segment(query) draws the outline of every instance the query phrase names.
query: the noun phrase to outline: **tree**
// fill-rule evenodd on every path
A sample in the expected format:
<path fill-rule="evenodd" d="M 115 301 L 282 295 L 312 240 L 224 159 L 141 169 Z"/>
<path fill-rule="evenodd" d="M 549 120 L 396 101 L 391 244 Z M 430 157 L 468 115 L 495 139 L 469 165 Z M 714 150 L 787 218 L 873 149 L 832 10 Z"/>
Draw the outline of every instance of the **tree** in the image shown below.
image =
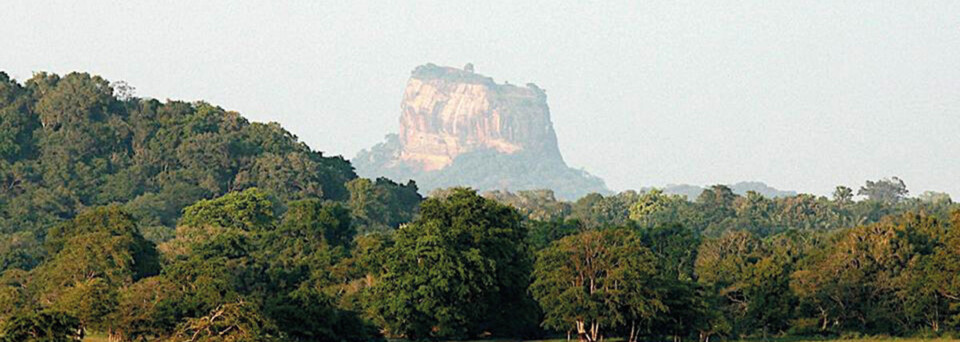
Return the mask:
<path fill-rule="evenodd" d="M 35 313 L 28 313 L 15 316 L 3 325 L 0 331 L 0 341 L 7 342 L 66 342 L 81 341 L 84 335 L 79 320 L 62 312 L 43 311 Z"/>
<path fill-rule="evenodd" d="M 135 283 L 119 290 L 117 308 L 110 317 L 112 321 L 111 328 L 112 335 L 123 341 L 130 340 L 135 341 L 144 340 L 150 337 L 164 336 L 173 331 L 179 318 L 175 309 L 178 305 L 176 296 L 178 292 L 177 285 L 164 276 L 155 276 L 142 279 Z"/>
<path fill-rule="evenodd" d="M 568 220 L 564 221 L 559 219 L 552 221 L 545 221 L 531 220 L 527 221 L 527 226 L 529 231 L 527 240 L 531 248 L 536 251 L 548 247 L 551 242 L 558 240 L 564 237 L 578 233 L 580 230 L 580 223 L 576 220 Z"/>
<path fill-rule="evenodd" d="M 323 202 L 313 199 L 291 202 L 278 227 L 278 232 L 281 238 L 301 238 L 308 239 L 316 244 L 323 243 L 333 247 L 338 246 L 349 247 L 352 242 L 356 232 L 351 223 L 352 218 L 347 208 L 337 202 Z"/>
<path fill-rule="evenodd" d="M 694 268 L 701 239 L 695 231 L 677 224 L 667 224 L 639 230 L 640 241 L 653 253 L 657 266 L 656 287 L 661 289 L 661 300 L 666 309 L 652 318 L 648 329 L 650 334 L 656 336 L 671 336 L 675 341 L 680 340 L 694 330 L 701 333 L 701 340 L 705 340 L 710 335 L 709 322 L 711 313 L 706 306 L 706 300 L 703 288 L 697 283 Z"/>
<path fill-rule="evenodd" d="M 270 322 L 262 317 L 257 307 L 254 304 L 240 300 L 236 302 L 220 305 L 202 317 L 190 318 L 180 325 L 175 336 L 177 340 L 194 341 L 216 341 L 233 342 L 248 341 L 255 342 L 279 340 L 274 327 Z"/>
<path fill-rule="evenodd" d="M 528 310 L 522 306 L 530 267 L 530 256 L 524 243 L 526 233 L 519 214 L 514 209 L 480 197 L 473 190 L 455 189 L 445 198 L 431 198 L 422 203 L 419 218 L 396 231 L 393 246 L 386 248 L 382 273 L 371 290 L 371 309 L 381 318 L 390 334 L 414 339 L 427 338 L 460 338 L 474 336 L 483 331 L 501 334 L 505 321 L 515 320 Z"/>
<path fill-rule="evenodd" d="M 240 192 L 232 192 L 214 199 L 200 201 L 193 205 L 184 209 L 180 224 L 184 226 L 198 227 L 209 226 L 229 228 L 237 228 L 249 231 L 262 229 L 273 223 L 275 216 L 275 208 L 268 195 L 256 188 L 251 188 Z"/>
<path fill-rule="evenodd" d="M 952 204 L 953 202 L 949 194 L 943 192 L 929 191 L 925 191 L 917 197 L 922 201 L 931 204 Z"/>
<path fill-rule="evenodd" d="M 899 202 L 908 192 L 905 183 L 899 177 L 891 177 L 893 178 L 874 181 L 866 181 L 866 184 L 858 190 L 858 195 L 866 196 L 870 200 L 890 204 Z"/>
<path fill-rule="evenodd" d="M 626 230 L 605 230 L 601 231 L 588 231 L 561 239 L 538 253 L 531 292 L 545 313 L 544 326 L 559 330 L 573 329 L 581 341 L 597 341 L 602 339 L 604 329 L 612 329 L 627 325 L 634 327 L 652 317 L 655 313 L 665 310 L 657 290 L 653 287 L 656 268 L 652 255 L 638 240 L 636 234 Z M 636 339 L 635 330 L 631 329 L 630 340 Z"/>
<path fill-rule="evenodd" d="M 579 199 L 572 204 L 571 214 L 572 218 L 576 219 L 583 223 L 586 227 L 594 228 L 625 225 L 630 221 L 631 209 L 640 197 L 635 191 L 625 191 L 612 196 L 604 196 L 598 193 L 591 193 Z"/>
<path fill-rule="evenodd" d="M 93 278 L 87 280 L 76 282 L 62 291 L 50 306 L 52 310 L 65 313 L 78 319 L 83 329 L 90 329 L 103 331 L 112 329 L 109 317 L 117 309 L 117 299 L 116 288 L 111 286 L 102 278 Z"/>
<path fill-rule="evenodd" d="M 374 181 L 363 178 L 358 178 L 347 183 L 346 186 L 350 194 L 348 204 L 352 214 L 356 219 L 357 232 L 363 234 L 373 232 L 383 232 L 397 228 L 401 224 L 406 223 L 412 220 L 422 199 L 418 192 L 416 183 L 411 180 L 406 184 L 399 184 L 385 178 L 379 178 Z"/>
<path fill-rule="evenodd" d="M 530 220 L 549 221 L 561 220 L 570 214 L 571 208 L 570 203 L 557 200 L 552 190 L 522 190 L 515 193 L 499 190 L 484 192 L 483 196 L 514 207 Z"/>
<path fill-rule="evenodd" d="M 706 240 L 699 249 L 696 262 L 696 272 L 699 277 L 698 281 L 712 297 L 713 309 L 719 311 L 723 321 L 713 322 L 715 332 L 729 332 L 735 336 L 743 336 L 758 332 L 763 334 L 778 333 L 786 329 L 794 303 L 789 287 L 789 283 L 793 260 L 788 253 L 793 249 L 787 246 L 781 251 L 777 247 L 790 241 L 781 236 L 774 236 L 764 241 L 745 231 L 728 231 L 718 238 Z"/>
<path fill-rule="evenodd" d="M 117 307 L 116 289 L 127 286 L 142 278 L 157 274 L 159 270 L 159 257 L 152 243 L 141 236 L 132 217 L 117 206 L 95 208 L 83 212 L 73 220 L 51 229 L 48 235 L 48 249 L 53 255 L 52 259 L 34 270 L 31 285 L 39 296 L 38 300 L 40 304 L 69 314 L 78 319 L 84 329 L 109 330 L 112 323 L 108 317 Z"/>
<path fill-rule="evenodd" d="M 833 193 L 833 201 L 839 205 L 845 205 L 851 203 L 853 198 L 853 190 L 848 187 L 840 185 L 836 187 Z"/>
<path fill-rule="evenodd" d="M 908 307 L 924 302 L 931 303 L 937 302 L 931 295 L 944 294 L 940 292 L 921 291 L 909 284 L 944 284 L 932 279 L 924 279 L 924 260 L 937 250 L 940 243 L 937 237 L 945 234 L 937 218 L 916 214 L 909 214 L 899 217 L 890 217 L 879 223 L 851 228 L 838 233 L 828 244 L 811 255 L 792 276 L 791 288 L 798 295 L 803 312 L 818 319 L 820 331 L 843 331 L 850 330 L 871 333 L 902 333 L 914 329 L 915 322 L 929 319 L 911 317 L 910 310 L 914 315 L 920 311 Z M 944 312 L 937 305 L 925 305 L 926 310 Z M 944 264 L 936 273 L 948 270 L 949 260 L 941 260 Z"/>
<path fill-rule="evenodd" d="M 0 158 L 10 162 L 14 162 L 19 159 L 30 156 L 34 151 L 33 132 L 40 127 L 39 117 L 31 112 L 29 107 L 30 103 L 29 92 L 23 87 L 9 77 L 6 73 L 0 72 Z"/>
<path fill-rule="evenodd" d="M 715 213 L 714 214 L 719 215 L 728 212 L 733 211 L 733 203 L 737 196 L 728 186 L 719 184 L 706 189 L 700 194 L 696 200 L 697 203 L 712 209 Z"/>
<path fill-rule="evenodd" d="M 653 227 L 657 225 L 672 224 L 678 224 L 683 222 L 682 211 L 681 207 L 687 203 L 680 195 L 672 195 L 664 194 L 660 189 L 654 189 L 641 195 L 637 201 L 630 209 L 630 218 L 645 227 Z"/>
<path fill-rule="evenodd" d="M 940 331 L 942 326 L 949 327 L 955 329 L 960 327 L 960 210 L 952 212 L 950 224 L 937 234 L 939 245 L 932 250 L 932 254 L 924 258 L 912 267 L 910 280 L 901 293 L 911 300 L 907 302 L 909 306 L 908 311 L 916 317 L 922 317 L 921 322 L 928 328 L 934 331 Z"/>

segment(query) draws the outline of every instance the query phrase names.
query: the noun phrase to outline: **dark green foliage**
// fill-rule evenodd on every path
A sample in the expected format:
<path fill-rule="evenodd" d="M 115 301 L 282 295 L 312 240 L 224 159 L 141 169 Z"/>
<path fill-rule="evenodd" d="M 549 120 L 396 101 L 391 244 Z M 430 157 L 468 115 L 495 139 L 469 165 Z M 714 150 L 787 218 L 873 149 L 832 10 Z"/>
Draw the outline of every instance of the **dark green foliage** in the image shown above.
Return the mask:
<path fill-rule="evenodd" d="M 130 285 L 139 279 L 157 274 L 160 270 L 160 260 L 154 244 L 140 236 L 135 220 L 118 206 L 94 208 L 83 212 L 74 219 L 51 229 L 47 236 L 47 248 L 52 258 L 32 271 L 30 288 L 39 295 L 38 300 L 43 305 L 69 314 L 78 319 L 84 328 L 105 329 L 111 325 L 109 315 L 117 307 L 117 289 Z"/>
<path fill-rule="evenodd" d="M 41 312 L 16 315 L 0 327 L 0 341 L 7 342 L 66 342 L 79 341 L 84 338 L 79 320 L 62 312 L 43 311 Z"/>
<path fill-rule="evenodd" d="M 607 334 L 629 340 L 744 338 L 810 334 L 950 335 L 960 331 L 960 206 L 943 193 L 927 192 L 910 199 L 902 179 L 868 181 L 855 196 L 851 188 L 838 186 L 832 198 L 774 192 L 775 198 L 718 185 L 708 188 L 693 201 L 657 190 L 587 195 L 572 203 L 556 199 L 552 191 L 490 192 L 481 196 L 464 188 L 443 189 L 424 201 L 415 182 L 357 179 L 349 163 L 312 150 L 276 124 L 250 123 L 238 114 L 204 103 L 162 102 L 117 94 L 107 80 L 79 72 L 61 76 L 41 73 L 21 85 L 0 72 L 0 341 L 76 341 L 84 330 L 107 334 L 113 340 L 363 341 L 381 339 L 380 332 L 412 339 L 511 337 L 573 332 L 590 341 Z M 574 180 L 557 188 L 560 195 L 601 188 L 594 179 L 545 159 L 541 163 L 479 151 L 463 155 L 448 172 L 463 172 L 481 185 L 499 182 L 484 171 L 493 166 L 525 174 L 509 181 L 536 186 L 534 178 L 557 171 Z M 450 183 L 449 173 L 433 173 L 429 187 Z M 741 184 L 740 190 L 771 191 L 757 184 Z"/>
<path fill-rule="evenodd" d="M 35 151 L 33 133 L 40 125 L 38 118 L 30 113 L 30 101 L 29 92 L 4 73 L 0 71 L 0 159 L 8 162 L 12 162 L 30 155 Z"/>
<path fill-rule="evenodd" d="M 696 282 L 695 265 L 697 250 L 701 242 L 700 237 L 691 229 L 675 224 L 643 228 L 639 232 L 641 243 L 651 251 L 657 264 L 657 274 L 653 284 L 662 291 L 660 300 L 665 308 L 664 312 L 657 314 L 649 320 L 649 328 L 639 332 L 657 336 L 668 336 L 676 338 L 683 338 L 695 332 L 706 335 L 709 330 L 709 318 L 710 314 L 703 288 Z"/>
<path fill-rule="evenodd" d="M 431 198 L 422 203 L 419 218 L 396 231 L 393 245 L 384 251 L 383 273 L 373 289 L 371 307 L 383 320 L 391 334 L 414 339 L 431 338 L 462 338 L 475 336 L 484 331 L 509 336 L 514 331 L 506 331 L 508 322 L 518 320 L 528 308 L 524 299 L 531 262 L 524 241 L 526 234 L 519 215 L 515 210 L 479 196 L 472 190 L 455 189 L 445 198 Z"/>
<path fill-rule="evenodd" d="M 387 231 L 397 228 L 400 224 L 408 222 L 413 218 L 422 199 L 415 182 L 409 180 L 407 184 L 399 184 L 385 178 L 379 178 L 374 181 L 363 178 L 358 178 L 347 183 L 347 188 L 351 194 L 348 203 L 352 214 L 356 219 L 355 223 L 358 233 L 362 234 Z"/>
<path fill-rule="evenodd" d="M 361 318 L 354 312 L 337 309 L 331 297 L 316 290 L 305 286 L 281 296 L 272 298 L 267 301 L 265 312 L 269 317 L 273 318 L 277 325 L 284 328 L 285 335 L 289 340 L 306 341 L 367 341 L 378 335 L 378 331 L 376 327 Z"/>
<path fill-rule="evenodd" d="M 338 307 L 336 292 L 326 292 L 346 280 L 332 276 L 338 273 L 336 267 L 352 245 L 354 233 L 348 211 L 342 204 L 311 199 L 289 202 L 282 216 L 276 217 L 273 202 L 259 189 L 250 189 L 195 204 L 187 208 L 175 238 L 162 246 L 170 260 L 161 276 L 135 285 L 153 294 L 124 293 L 121 297 L 120 316 L 143 318 L 123 320 L 116 330 L 129 337 L 150 333 L 165 335 L 175 332 L 179 336 L 218 336 L 222 331 L 233 335 L 233 329 L 249 329 L 240 340 L 333 340 L 356 341 L 374 338 L 378 332 L 355 313 Z M 149 305 L 125 300 L 145 297 L 154 301 Z"/>
<path fill-rule="evenodd" d="M 610 196 L 604 196 L 598 193 L 591 193 L 579 199 L 572 204 L 572 208 L 571 217 L 579 221 L 586 226 L 593 228 L 609 226 L 621 226 L 630 222 L 630 212 L 631 208 L 637 201 L 639 197 L 637 193 L 632 191 L 626 191 L 616 195 Z"/>
<path fill-rule="evenodd" d="M 748 232 L 740 231 L 730 231 L 719 237 L 705 241 L 699 248 L 696 267 L 699 282 L 705 289 L 710 301 L 721 314 L 722 319 L 713 323 L 716 327 L 712 331 L 728 333 L 738 336 L 758 333 L 763 335 L 778 334 L 786 330 L 793 315 L 796 299 L 790 288 L 790 279 L 794 265 L 804 251 L 791 236 L 777 236 L 764 240 L 759 239 Z"/>
<path fill-rule="evenodd" d="M 161 228 L 172 229 L 183 208 L 201 199 L 222 195 L 230 191 L 259 187 L 284 203 L 289 200 L 307 198 L 346 200 L 349 195 L 343 183 L 356 177 L 350 165 L 340 157 L 330 158 L 310 149 L 276 124 L 251 123 L 239 115 L 205 103 L 162 102 L 117 95 L 107 80 L 84 73 L 73 73 L 63 76 L 41 73 L 21 85 L 0 72 L 0 236 L 0 256 L 4 269 L 13 266 L 31 268 L 44 254 L 23 236 L 14 237 L 7 234 L 28 232 L 41 239 L 47 229 L 71 218 L 86 207 L 123 203 L 145 228 L 151 227 L 151 237 L 160 241 L 170 237 Z M 15 251 L 3 249 L 5 243 L 15 243 L 25 247 Z"/>
<path fill-rule="evenodd" d="M 292 240 L 303 239 L 313 244 L 315 248 L 320 248 L 320 245 L 350 247 L 356 232 L 351 223 L 352 218 L 347 208 L 338 203 L 326 203 L 312 199 L 291 202 L 277 230 L 278 236 L 278 242 L 287 243 Z"/>
<path fill-rule="evenodd" d="M 529 220 L 527 224 L 529 231 L 527 240 L 533 250 L 540 250 L 547 247 L 552 242 L 560 239 L 564 237 L 578 233 L 580 229 L 579 221 L 573 220 L 561 221 L 563 220 L 547 221 L 543 221 Z"/>

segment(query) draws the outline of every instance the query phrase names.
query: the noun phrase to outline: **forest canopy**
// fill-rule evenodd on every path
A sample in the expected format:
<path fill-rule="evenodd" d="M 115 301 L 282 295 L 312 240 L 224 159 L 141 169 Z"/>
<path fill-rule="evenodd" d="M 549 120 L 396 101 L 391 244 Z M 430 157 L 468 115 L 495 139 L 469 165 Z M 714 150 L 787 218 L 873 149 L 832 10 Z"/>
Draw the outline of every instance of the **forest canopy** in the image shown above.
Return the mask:
<path fill-rule="evenodd" d="M 706 188 L 693 198 L 653 189 L 586 195 L 574 201 L 558 200 L 551 190 L 477 192 L 463 187 L 443 188 L 424 199 L 413 181 L 358 178 L 349 161 L 313 150 L 279 125 L 249 122 L 239 114 L 202 102 L 159 101 L 131 96 L 103 78 L 79 72 L 62 76 L 40 73 L 21 84 L 0 72 L 0 341 L 75 341 L 91 334 L 104 334 L 114 341 L 359 341 L 401 338 L 413 340 L 572 337 L 591 342 L 614 336 L 628 340 L 732 339 L 779 336 L 837 336 L 855 334 L 951 336 L 960 332 L 960 207 L 946 194 L 928 191 L 911 198 L 905 181 L 896 177 L 867 181 L 860 187 L 838 186 L 831 197 L 783 193 L 771 198 L 750 190 L 741 195 L 723 184 Z"/>

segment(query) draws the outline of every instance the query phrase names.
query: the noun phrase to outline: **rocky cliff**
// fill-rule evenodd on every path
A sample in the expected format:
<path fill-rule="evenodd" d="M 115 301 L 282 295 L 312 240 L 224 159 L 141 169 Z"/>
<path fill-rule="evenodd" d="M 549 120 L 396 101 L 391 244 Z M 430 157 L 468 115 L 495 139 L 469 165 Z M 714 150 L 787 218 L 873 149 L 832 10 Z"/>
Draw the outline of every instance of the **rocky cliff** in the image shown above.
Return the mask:
<path fill-rule="evenodd" d="M 555 190 L 559 196 L 572 198 L 586 193 L 607 191 L 601 180 L 584 172 L 567 167 L 560 154 L 544 91 L 532 83 L 523 87 L 507 84 L 498 84 L 492 79 L 473 72 L 472 64 L 462 69 L 426 64 L 414 70 L 403 93 L 399 134 L 387 136 L 387 141 L 360 153 L 353 162 L 359 174 L 368 177 L 385 176 L 399 180 L 415 179 L 426 192 L 435 188 L 459 185 L 470 186 L 483 190 L 501 189 L 516 190 L 545 188 Z"/>

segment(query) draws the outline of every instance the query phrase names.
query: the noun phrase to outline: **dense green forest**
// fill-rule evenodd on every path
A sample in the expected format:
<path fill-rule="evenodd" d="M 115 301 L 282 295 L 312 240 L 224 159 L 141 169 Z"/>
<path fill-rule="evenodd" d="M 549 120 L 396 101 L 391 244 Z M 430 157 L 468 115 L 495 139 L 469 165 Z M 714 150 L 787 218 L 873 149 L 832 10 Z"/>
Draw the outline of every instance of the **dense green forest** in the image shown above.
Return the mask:
<path fill-rule="evenodd" d="M 95 332 L 116 341 L 338 341 L 563 337 L 594 341 L 617 336 L 628 341 L 737 339 L 746 337 L 874 335 L 947 336 L 960 332 L 960 207 L 945 194 L 928 192 L 910 198 L 905 182 L 895 177 L 837 189 L 831 198 L 802 194 L 769 199 L 755 192 L 739 195 L 719 184 L 692 198 L 652 190 L 611 195 L 591 194 L 572 202 L 558 201 L 550 190 L 481 193 L 465 188 L 442 189 L 423 199 L 415 182 L 357 178 L 349 161 L 313 150 L 276 124 L 250 123 L 238 114 L 206 103 L 164 102 L 131 96 L 125 87 L 88 74 L 39 74 L 22 83 L 0 75 L 0 341 L 73 341 Z"/>

